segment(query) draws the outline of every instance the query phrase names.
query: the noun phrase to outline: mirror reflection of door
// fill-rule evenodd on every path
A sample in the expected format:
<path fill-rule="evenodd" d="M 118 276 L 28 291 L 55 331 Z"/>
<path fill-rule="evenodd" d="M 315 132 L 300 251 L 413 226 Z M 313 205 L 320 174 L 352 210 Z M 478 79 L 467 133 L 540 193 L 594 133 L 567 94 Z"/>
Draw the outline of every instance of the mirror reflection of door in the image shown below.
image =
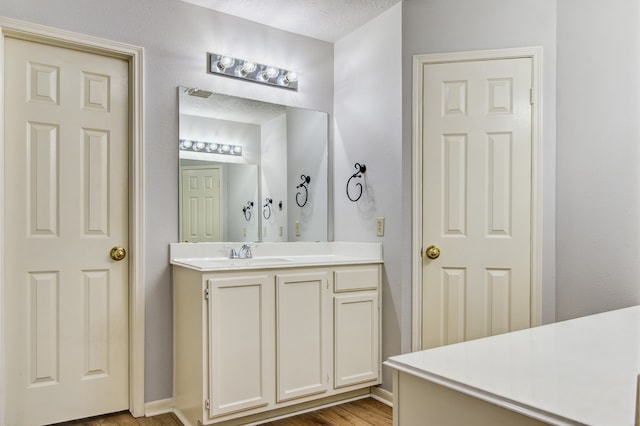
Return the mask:
<path fill-rule="evenodd" d="M 180 210 L 182 215 L 182 235 L 185 242 L 208 242 L 223 241 L 222 229 L 223 217 L 222 192 L 221 194 L 222 171 L 221 167 L 182 167 L 181 171 L 182 175 L 182 193 Z"/>

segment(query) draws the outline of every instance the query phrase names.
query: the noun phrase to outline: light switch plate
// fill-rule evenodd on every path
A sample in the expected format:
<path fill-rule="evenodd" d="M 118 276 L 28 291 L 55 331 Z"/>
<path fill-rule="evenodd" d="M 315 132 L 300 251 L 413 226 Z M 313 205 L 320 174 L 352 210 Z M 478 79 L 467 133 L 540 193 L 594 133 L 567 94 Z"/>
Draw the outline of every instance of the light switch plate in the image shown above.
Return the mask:
<path fill-rule="evenodd" d="M 383 217 L 380 217 L 376 218 L 376 235 L 379 236 L 384 236 L 385 220 L 385 218 Z"/>
<path fill-rule="evenodd" d="M 301 236 L 301 225 L 300 221 L 296 221 L 295 224 L 295 232 L 296 236 Z"/>

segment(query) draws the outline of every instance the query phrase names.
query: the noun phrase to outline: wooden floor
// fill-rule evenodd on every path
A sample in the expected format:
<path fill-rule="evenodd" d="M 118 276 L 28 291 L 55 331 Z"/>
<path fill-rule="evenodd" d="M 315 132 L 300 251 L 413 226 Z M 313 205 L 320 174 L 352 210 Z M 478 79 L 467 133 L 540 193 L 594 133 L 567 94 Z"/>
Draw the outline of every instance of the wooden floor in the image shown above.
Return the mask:
<path fill-rule="evenodd" d="M 392 426 L 392 408 L 371 398 L 363 399 L 276 421 L 265 423 L 261 426 Z M 122 426 L 134 426 L 138 425 L 153 426 L 181 426 L 182 424 L 173 413 L 149 417 L 134 418 L 127 412 L 123 412 L 57 424 L 57 426 L 76 426 L 80 425 L 95 426 L 115 425 Z"/>
<path fill-rule="evenodd" d="M 126 412 L 116 413 L 100 416 L 60 423 L 58 423 L 54 426 L 77 426 L 81 425 L 86 426 L 103 426 L 107 425 L 112 426 L 136 426 L 140 425 L 149 426 L 181 426 L 183 425 L 177 417 L 172 413 L 165 414 L 149 417 L 144 417 L 134 418 L 128 411 Z"/>
<path fill-rule="evenodd" d="M 370 426 L 392 426 L 392 408 L 371 398 L 367 398 L 335 406 L 268 423 L 265 423 L 261 426 L 332 426 L 337 425 Z"/>

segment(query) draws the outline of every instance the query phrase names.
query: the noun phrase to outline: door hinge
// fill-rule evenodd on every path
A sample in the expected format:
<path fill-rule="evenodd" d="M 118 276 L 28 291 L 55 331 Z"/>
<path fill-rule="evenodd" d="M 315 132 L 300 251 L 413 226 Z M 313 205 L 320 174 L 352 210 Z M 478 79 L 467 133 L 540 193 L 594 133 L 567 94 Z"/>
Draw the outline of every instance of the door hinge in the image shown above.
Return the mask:
<path fill-rule="evenodd" d="M 533 105 L 534 105 L 534 93 L 533 88 L 530 88 L 530 104 Z"/>
<path fill-rule="evenodd" d="M 210 296 L 210 292 L 209 288 L 206 288 L 204 291 L 204 298 L 205 300 L 209 300 Z"/>
<path fill-rule="evenodd" d="M 205 409 L 209 410 L 210 408 L 210 401 L 211 400 L 207 399 L 204 401 Z"/>

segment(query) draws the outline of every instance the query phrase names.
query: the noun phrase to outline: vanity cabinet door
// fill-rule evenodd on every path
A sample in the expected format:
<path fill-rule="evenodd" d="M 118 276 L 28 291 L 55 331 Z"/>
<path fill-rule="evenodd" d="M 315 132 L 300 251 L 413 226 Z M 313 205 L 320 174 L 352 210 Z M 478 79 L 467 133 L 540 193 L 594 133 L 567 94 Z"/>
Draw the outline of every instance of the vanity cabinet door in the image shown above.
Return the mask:
<path fill-rule="evenodd" d="M 325 392 L 329 389 L 328 365 L 330 353 L 327 316 L 328 272 L 309 272 L 307 273 L 282 273 L 276 275 L 276 314 L 277 402 L 281 402 Z"/>
<path fill-rule="evenodd" d="M 269 285 L 268 275 L 256 275 L 207 279 L 209 308 L 208 313 L 209 337 L 209 414 L 210 418 L 224 414 L 265 406 L 273 399 L 273 376 L 269 371 L 274 358 L 268 354 L 273 354 L 272 333 L 273 303 L 273 284 Z"/>
<path fill-rule="evenodd" d="M 339 388 L 369 382 L 380 383 L 380 297 L 381 267 L 377 265 L 362 265 L 336 268 L 334 275 L 334 380 L 334 387 Z"/>
<path fill-rule="evenodd" d="M 334 296 L 334 342 L 335 366 L 334 387 L 338 388 L 371 381 L 379 380 L 380 359 L 379 354 L 379 323 L 378 292 L 359 292 L 350 294 L 342 294 Z"/>

